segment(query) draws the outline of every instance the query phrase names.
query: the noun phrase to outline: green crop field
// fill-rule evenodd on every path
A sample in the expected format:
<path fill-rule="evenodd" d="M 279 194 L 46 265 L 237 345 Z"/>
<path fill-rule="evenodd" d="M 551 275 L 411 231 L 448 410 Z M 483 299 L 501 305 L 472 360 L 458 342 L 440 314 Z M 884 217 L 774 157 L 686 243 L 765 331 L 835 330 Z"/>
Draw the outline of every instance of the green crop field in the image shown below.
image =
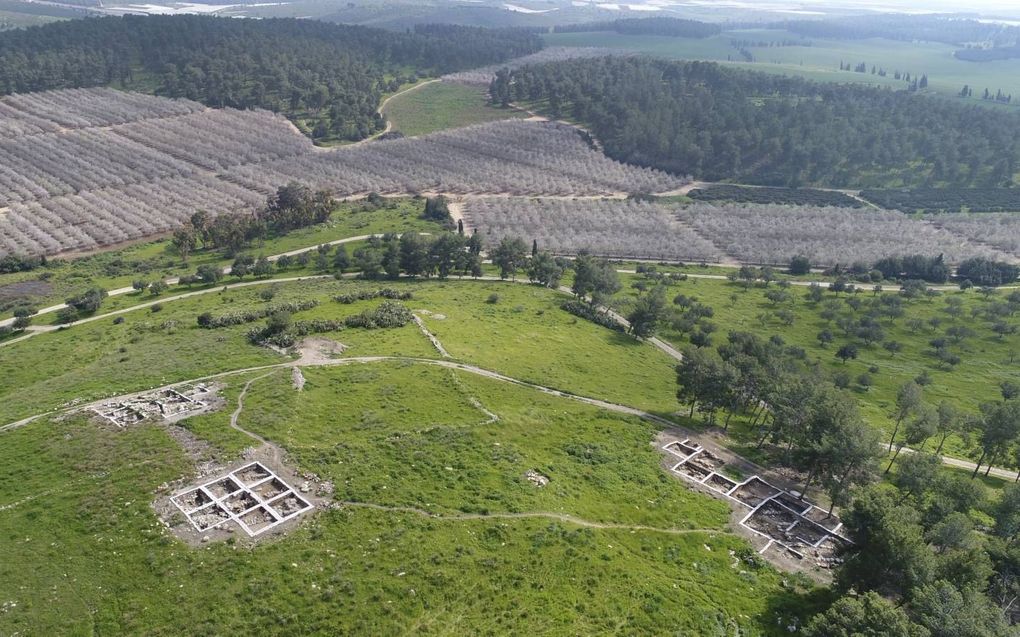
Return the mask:
<path fill-rule="evenodd" d="M 547 34 L 543 36 L 549 46 L 594 46 L 623 49 L 665 58 L 709 60 L 760 71 L 797 76 L 819 81 L 864 83 L 905 89 L 905 82 L 893 80 L 893 71 L 909 72 L 912 76 L 929 75 L 929 91 L 967 103 L 987 103 L 978 98 L 986 87 L 993 94 L 999 89 L 1020 99 L 1020 59 L 978 63 L 961 61 L 952 56 L 957 47 L 947 44 L 927 42 L 904 42 L 884 39 L 838 40 L 815 38 L 808 39 L 784 30 L 750 29 L 727 31 L 711 38 L 699 39 L 617 34 L 612 32 L 568 33 Z M 747 48 L 755 57 L 755 63 L 744 62 L 737 49 L 730 44 L 735 40 L 775 42 L 788 41 L 808 41 L 812 46 L 760 47 Z M 869 70 L 865 74 L 838 70 L 841 62 L 855 66 L 863 61 Z M 963 101 L 958 95 L 965 84 L 974 90 L 975 98 Z M 885 78 L 869 73 L 873 65 L 889 72 Z"/>
<path fill-rule="evenodd" d="M 392 123 L 392 130 L 408 136 L 416 136 L 438 131 L 492 121 L 527 116 L 519 111 L 488 106 L 485 88 L 445 82 L 435 82 L 397 96 L 387 103 L 383 111 L 384 116 Z"/>

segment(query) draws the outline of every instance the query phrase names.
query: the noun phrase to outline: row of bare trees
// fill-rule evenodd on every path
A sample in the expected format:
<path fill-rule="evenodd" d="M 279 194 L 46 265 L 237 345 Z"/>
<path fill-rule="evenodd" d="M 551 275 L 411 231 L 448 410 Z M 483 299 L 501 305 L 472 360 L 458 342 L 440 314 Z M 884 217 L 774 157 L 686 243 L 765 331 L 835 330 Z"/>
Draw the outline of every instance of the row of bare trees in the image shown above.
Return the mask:
<path fill-rule="evenodd" d="M 460 194 L 483 193 L 506 193 L 522 195 L 596 195 L 623 192 L 632 193 L 661 192 L 678 188 L 689 181 L 659 171 L 622 164 L 608 158 L 585 143 L 578 132 L 570 127 L 556 124 L 512 120 L 478 125 L 421 137 L 376 142 L 326 153 L 313 153 L 261 164 L 235 167 L 225 172 L 231 179 L 254 188 L 296 180 L 317 189 L 327 188 L 342 196 L 375 191 L 386 193 L 435 191 Z"/>
<path fill-rule="evenodd" d="M 140 93 L 130 93 L 107 88 L 82 88 L 57 90 L 6 96 L 0 102 L 11 110 L 25 115 L 14 118 L 34 125 L 38 128 L 47 131 L 107 126 L 146 119 L 188 114 L 205 110 L 203 105 L 187 100 L 162 98 Z M 0 125 L 0 137 L 10 137 L 16 129 L 7 126 L 5 122 Z M 31 128 L 26 128 L 21 134 L 32 134 Z"/>
<path fill-rule="evenodd" d="M 536 241 L 541 248 L 556 254 L 575 254 L 585 249 L 600 256 L 619 258 L 634 257 L 667 260 L 682 260 L 716 262 L 725 257 L 714 245 L 677 220 L 666 206 L 632 200 L 593 200 L 507 199 L 470 200 L 465 207 L 465 217 L 470 227 L 477 228 L 492 242 L 497 243 L 505 237 L 519 236 Z"/>
<path fill-rule="evenodd" d="M 744 262 L 776 264 L 786 263 L 794 255 L 805 255 L 813 264 L 824 265 L 845 264 L 858 261 L 871 262 L 891 255 L 942 254 L 948 263 L 958 263 L 969 257 L 982 256 L 1000 260 L 1009 260 L 1006 255 L 926 222 L 897 212 L 873 210 L 857 210 L 832 207 L 790 206 L 771 204 L 717 204 L 697 203 L 676 209 L 677 217 L 688 223 L 702 236 L 712 241 L 730 255 Z"/>
<path fill-rule="evenodd" d="M 96 248 L 172 230 L 190 217 L 197 210 L 209 210 L 218 213 L 253 210 L 264 202 L 264 195 L 206 175 L 193 175 L 94 191 L 12 206 L 0 218 L 0 257 L 8 255 L 38 255 Z"/>

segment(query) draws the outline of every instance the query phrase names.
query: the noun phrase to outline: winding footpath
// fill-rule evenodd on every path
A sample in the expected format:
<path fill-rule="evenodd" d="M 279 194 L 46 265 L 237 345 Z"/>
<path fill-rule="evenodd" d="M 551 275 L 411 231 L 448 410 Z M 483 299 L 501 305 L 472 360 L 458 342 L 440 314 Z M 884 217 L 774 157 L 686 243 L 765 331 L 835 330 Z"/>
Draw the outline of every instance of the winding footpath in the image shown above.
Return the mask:
<path fill-rule="evenodd" d="M 409 513 L 435 520 L 448 521 L 459 521 L 505 519 L 511 520 L 536 518 L 562 522 L 586 528 L 605 530 L 620 530 L 634 532 L 650 532 L 674 535 L 700 534 L 731 535 L 734 534 L 717 529 L 697 528 L 687 529 L 654 527 L 643 525 L 595 522 L 567 514 L 552 512 L 526 512 L 441 514 L 413 507 L 399 506 L 391 506 L 355 501 L 339 501 L 340 506 L 351 508 L 361 508 L 389 512 Z"/>

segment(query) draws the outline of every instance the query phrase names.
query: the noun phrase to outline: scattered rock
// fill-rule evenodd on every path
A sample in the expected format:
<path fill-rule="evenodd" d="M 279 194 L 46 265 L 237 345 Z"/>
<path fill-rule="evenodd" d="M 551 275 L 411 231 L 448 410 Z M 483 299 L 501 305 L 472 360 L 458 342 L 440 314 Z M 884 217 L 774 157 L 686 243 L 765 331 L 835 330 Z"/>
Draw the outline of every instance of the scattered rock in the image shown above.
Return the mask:
<path fill-rule="evenodd" d="M 550 482 L 550 478 L 534 470 L 530 470 L 526 472 L 525 477 L 533 484 L 537 487 L 544 487 Z"/>

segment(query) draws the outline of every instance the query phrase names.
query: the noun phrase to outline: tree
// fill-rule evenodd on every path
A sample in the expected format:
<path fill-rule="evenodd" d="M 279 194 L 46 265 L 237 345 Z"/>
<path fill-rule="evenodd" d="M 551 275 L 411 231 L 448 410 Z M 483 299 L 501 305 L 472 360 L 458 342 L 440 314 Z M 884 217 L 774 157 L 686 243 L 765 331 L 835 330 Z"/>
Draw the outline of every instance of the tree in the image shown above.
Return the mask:
<path fill-rule="evenodd" d="M 342 273 L 351 267 L 351 260 L 346 246 L 342 244 L 337 246 L 333 261 L 333 267 L 338 273 Z"/>
<path fill-rule="evenodd" d="M 215 284 L 221 279 L 223 274 L 221 269 L 215 266 L 208 264 L 198 266 L 195 276 L 204 284 Z"/>
<path fill-rule="evenodd" d="M 265 256 L 260 256 L 252 268 L 252 274 L 257 278 L 267 278 L 273 274 L 273 263 L 268 260 Z"/>
<path fill-rule="evenodd" d="M 529 263 L 528 268 L 528 272 L 529 280 L 550 288 L 557 288 L 563 273 L 563 269 L 553 256 L 548 251 L 541 251 L 534 254 Z"/>
<path fill-rule="evenodd" d="M 102 302 L 108 295 L 105 289 L 95 286 L 75 296 L 66 299 L 66 305 L 79 314 L 93 314 L 98 310 Z"/>
<path fill-rule="evenodd" d="M 852 487 L 870 482 L 876 473 L 881 452 L 878 433 L 862 420 L 853 401 L 844 397 L 823 402 L 823 408 L 818 411 L 822 418 L 821 422 L 816 421 L 813 426 L 823 430 L 818 443 L 812 446 L 809 455 L 820 473 L 821 482 L 830 499 L 829 516 L 837 504 L 844 504 L 848 501 Z"/>
<path fill-rule="evenodd" d="M 941 580 L 920 588 L 912 600 L 912 609 L 919 622 L 929 630 L 932 637 L 1001 637 L 1009 634 L 1011 630 L 1000 610 L 990 603 L 986 596 L 975 590 L 959 590 L 949 582 Z"/>
<path fill-rule="evenodd" d="M 357 249 L 353 253 L 355 268 L 361 273 L 361 277 L 370 280 L 379 278 L 382 271 L 382 246 L 376 237 L 365 246 Z"/>
<path fill-rule="evenodd" d="M 446 279 L 462 261 L 462 255 L 466 254 L 464 250 L 465 241 L 462 236 L 454 233 L 443 233 L 433 240 L 428 247 L 427 259 L 428 271 L 436 273 L 440 279 Z"/>
<path fill-rule="evenodd" d="M 723 370 L 723 361 L 715 354 L 709 350 L 700 348 L 686 353 L 676 369 L 678 387 L 677 396 L 680 402 L 690 404 L 690 410 L 689 417 L 693 417 L 695 409 L 703 402 L 709 405 L 714 405 L 722 402 L 719 398 L 721 387 L 719 380 L 726 375 Z M 705 413 L 709 414 L 715 409 L 705 408 Z"/>
<path fill-rule="evenodd" d="M 924 538 L 919 513 L 911 507 L 898 503 L 892 494 L 878 487 L 871 487 L 863 490 L 849 508 L 841 512 L 845 531 L 854 544 L 837 576 L 838 587 L 842 590 L 872 591 L 893 596 L 906 596 L 911 591 L 930 582 L 934 571 L 934 558 Z"/>
<path fill-rule="evenodd" d="M 810 273 L 811 267 L 810 261 L 807 256 L 799 255 L 791 258 L 788 269 L 788 273 L 791 275 L 805 275 Z"/>
<path fill-rule="evenodd" d="M 830 330 L 824 329 L 818 333 L 816 337 L 821 347 L 825 348 L 834 341 L 834 336 Z"/>
<path fill-rule="evenodd" d="M 896 606 L 876 593 L 868 591 L 862 595 L 846 595 L 838 599 L 824 613 L 814 616 L 801 633 L 805 637 L 929 637 L 930 633 L 923 627 L 913 623 L 903 609 Z"/>
<path fill-rule="evenodd" d="M 856 345 L 851 343 L 842 346 L 837 350 L 836 355 L 845 364 L 848 359 L 856 359 L 858 355 L 858 349 Z"/>
<path fill-rule="evenodd" d="M 885 471 L 887 475 L 905 445 L 912 445 L 916 447 L 916 451 L 923 451 L 924 445 L 937 431 L 938 421 L 937 411 L 928 406 L 923 404 L 918 407 L 915 417 L 906 423 L 904 437 L 895 446 L 895 451 Z"/>
<path fill-rule="evenodd" d="M 441 195 L 436 197 L 426 199 L 424 214 L 424 218 L 432 221 L 447 222 L 451 220 L 448 202 L 444 196 Z"/>
<path fill-rule="evenodd" d="M 196 248 L 198 240 L 198 236 L 194 227 L 185 225 L 175 230 L 171 240 L 171 244 L 181 257 L 184 262 L 187 262 L 188 258 L 192 251 Z"/>
<path fill-rule="evenodd" d="M 980 406 L 980 415 L 974 423 L 978 432 L 978 441 L 982 452 L 972 475 L 973 480 L 985 459 L 988 459 L 987 475 L 998 456 L 1004 451 L 1007 446 L 1015 440 L 1020 432 L 1020 402 L 1014 401 L 1003 401 L 994 403 L 985 403 Z"/>
<path fill-rule="evenodd" d="M 656 329 L 666 312 L 666 304 L 665 287 L 657 286 L 647 293 L 639 296 L 632 311 L 628 314 L 627 319 L 630 325 L 630 331 L 633 335 L 644 338 L 654 335 Z"/>
<path fill-rule="evenodd" d="M 427 239 L 415 233 L 403 233 L 399 240 L 399 267 L 406 275 L 411 277 L 426 276 L 430 273 L 429 262 L 430 245 Z"/>
<path fill-rule="evenodd" d="M 162 279 L 158 279 L 149 285 L 149 292 L 151 296 L 158 296 L 169 289 L 169 285 Z"/>
<path fill-rule="evenodd" d="M 392 280 L 398 279 L 402 268 L 401 257 L 401 246 L 400 239 L 396 234 L 390 233 L 383 237 L 382 242 L 382 254 L 380 264 L 387 277 Z M 425 256 L 427 259 L 427 252 L 423 252 Z"/>
<path fill-rule="evenodd" d="M 246 275 L 251 273 L 255 262 L 254 258 L 249 254 L 238 254 L 231 267 L 230 274 L 236 277 L 240 280 Z"/>
<path fill-rule="evenodd" d="M 892 415 L 895 420 L 894 429 L 890 438 L 889 447 L 891 449 L 895 442 L 901 424 L 906 417 L 913 413 L 920 407 L 923 393 L 921 387 L 911 380 L 901 385 L 898 390 L 895 405 L 895 410 Z"/>
<path fill-rule="evenodd" d="M 935 429 L 935 435 L 939 438 L 937 447 L 934 452 L 936 455 L 940 454 L 945 443 L 949 436 L 958 433 L 962 430 L 962 416 L 955 406 L 946 401 L 941 401 L 937 408 L 937 417 Z"/>
<path fill-rule="evenodd" d="M 580 252 L 574 263 L 575 274 L 572 290 L 580 299 L 589 295 L 591 304 L 597 304 L 616 293 L 621 287 L 618 275 L 613 267 L 606 260 L 596 258 L 585 252 Z"/>
<path fill-rule="evenodd" d="M 501 279 L 511 278 L 515 282 L 518 270 L 525 265 L 527 258 L 527 247 L 524 241 L 519 237 L 504 237 L 492 253 L 492 261 L 500 270 Z"/>
<path fill-rule="evenodd" d="M 936 455 L 924 453 L 914 453 L 901 457 L 898 462 L 898 470 L 892 479 L 893 484 L 907 497 L 919 499 L 925 491 L 929 489 L 934 482 L 942 465 L 941 459 Z"/>

